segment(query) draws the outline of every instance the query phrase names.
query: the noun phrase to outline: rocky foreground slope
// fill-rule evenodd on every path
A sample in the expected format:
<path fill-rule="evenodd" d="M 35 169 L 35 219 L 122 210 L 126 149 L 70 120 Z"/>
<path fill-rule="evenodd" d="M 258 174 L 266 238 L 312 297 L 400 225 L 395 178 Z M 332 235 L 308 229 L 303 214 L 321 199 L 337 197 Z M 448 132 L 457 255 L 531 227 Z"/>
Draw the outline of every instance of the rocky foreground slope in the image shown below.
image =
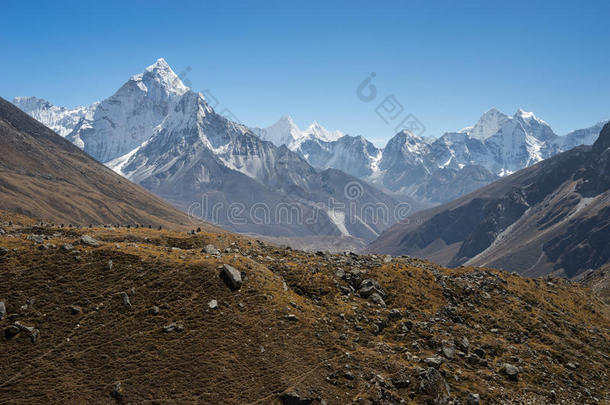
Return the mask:
<path fill-rule="evenodd" d="M 0 403 L 117 403 L 382 404 L 607 403 L 610 399 L 607 383 L 610 370 L 610 326 L 608 307 L 584 287 L 563 279 L 531 279 L 495 270 L 465 267 L 449 270 L 423 260 L 370 255 L 310 253 L 281 248 L 226 233 L 183 233 L 136 228 L 64 228 L 46 226 L 6 215 L 0 221 Z"/>

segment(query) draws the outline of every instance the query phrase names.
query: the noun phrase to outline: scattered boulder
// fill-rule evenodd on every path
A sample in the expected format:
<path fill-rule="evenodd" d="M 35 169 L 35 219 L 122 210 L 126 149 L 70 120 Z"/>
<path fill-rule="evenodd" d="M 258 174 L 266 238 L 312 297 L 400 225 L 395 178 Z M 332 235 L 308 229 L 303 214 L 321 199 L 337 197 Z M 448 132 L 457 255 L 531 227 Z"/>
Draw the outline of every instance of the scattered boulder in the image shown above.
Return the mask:
<path fill-rule="evenodd" d="M 467 405 L 480 405 L 480 395 L 477 393 L 469 393 L 466 400 L 467 401 Z"/>
<path fill-rule="evenodd" d="M 432 398 L 434 404 L 445 404 L 448 402 L 450 394 L 450 388 L 445 379 L 437 369 L 430 366 L 428 369 L 421 371 L 420 378 L 419 392 Z"/>
<path fill-rule="evenodd" d="M 208 307 L 211 309 L 216 309 L 218 308 L 218 304 L 217 300 L 213 299 L 212 300 L 208 302 Z"/>
<path fill-rule="evenodd" d="M 120 293 L 123 303 L 123 305 L 128 309 L 132 309 L 132 305 L 130 301 L 130 299 L 127 293 L 126 292 L 122 292 Z"/>
<path fill-rule="evenodd" d="M 111 260 L 109 260 L 106 266 L 106 268 L 109 272 L 110 271 L 113 269 L 113 261 Z"/>
<path fill-rule="evenodd" d="M 236 269 L 228 264 L 224 264 L 221 269 L 220 274 L 221 277 L 225 283 L 231 290 L 235 291 L 240 289 L 242 284 L 242 280 L 241 273 Z"/>
<path fill-rule="evenodd" d="M 159 307 L 155 305 L 155 306 L 152 307 L 149 312 L 151 312 L 149 313 L 153 315 L 157 315 L 161 312 L 160 311 Z"/>
<path fill-rule="evenodd" d="M 15 322 L 14 325 L 16 327 L 21 331 L 28 333 L 32 342 L 32 343 L 36 343 L 39 337 L 39 330 L 32 326 L 27 326 L 19 322 Z"/>
<path fill-rule="evenodd" d="M 88 235 L 83 235 L 80 239 L 80 243 L 87 246 L 95 247 L 99 247 L 101 245 L 100 244 L 97 240 L 92 237 Z"/>
<path fill-rule="evenodd" d="M 180 332 L 184 331 L 184 326 L 180 324 L 177 324 L 173 322 L 169 324 L 164 326 L 163 328 L 163 332 L 167 333 L 174 332 Z"/>
<path fill-rule="evenodd" d="M 283 405 L 309 405 L 313 403 L 313 399 L 304 397 L 300 395 L 295 392 L 289 392 L 281 395 L 280 399 Z"/>
<path fill-rule="evenodd" d="M 212 255 L 220 255 L 220 251 L 213 245 L 212 244 L 208 244 L 202 249 L 202 253 L 204 253 Z"/>
<path fill-rule="evenodd" d="M 448 344 L 443 344 L 442 348 L 441 349 L 443 356 L 447 358 L 448 359 L 452 359 L 454 358 L 456 353 L 454 347 Z"/>
<path fill-rule="evenodd" d="M 438 356 L 433 356 L 435 357 L 429 357 L 424 359 L 424 363 L 430 367 L 437 369 L 442 365 L 443 361 L 442 357 Z"/>
<path fill-rule="evenodd" d="M 71 313 L 74 315 L 82 313 L 82 308 L 80 306 L 72 305 L 71 304 L 70 309 Z"/>
<path fill-rule="evenodd" d="M 64 251 L 71 251 L 75 248 L 74 247 L 72 244 L 68 243 L 67 244 L 63 244 L 61 248 Z"/>
<path fill-rule="evenodd" d="M 298 321 L 298 317 L 296 315 L 292 314 L 287 314 L 285 318 L 290 321 L 293 322 L 294 322 Z"/>
<path fill-rule="evenodd" d="M 115 382 L 115 383 L 112 390 L 110 394 L 112 398 L 120 402 L 123 401 L 124 397 L 124 393 L 122 387 L 121 382 Z"/>
<path fill-rule="evenodd" d="M 462 338 L 456 341 L 457 347 L 464 352 L 467 353 L 470 345 L 469 341 L 466 337 L 462 337 Z"/>
<path fill-rule="evenodd" d="M 381 306 L 385 308 L 386 306 L 386 305 L 382 297 L 378 293 L 374 293 L 369 296 L 370 301 Z"/>
<path fill-rule="evenodd" d="M 36 243 L 41 244 L 44 242 L 44 237 L 43 235 L 29 234 L 26 239 L 32 241 Z"/>
<path fill-rule="evenodd" d="M 365 279 L 360 283 L 359 290 L 359 295 L 364 298 L 369 298 L 372 294 L 376 293 L 383 298 L 385 296 L 385 292 L 376 280 L 372 279 Z"/>
<path fill-rule="evenodd" d="M 4 319 L 4 316 L 5 318 L 7 312 L 6 309 L 5 303 L 2 301 L 0 301 L 0 320 Z"/>
<path fill-rule="evenodd" d="M 389 317 L 392 319 L 401 319 L 403 316 L 402 312 L 398 309 L 396 308 L 389 310 Z"/>
<path fill-rule="evenodd" d="M 507 375 L 510 380 L 516 381 L 518 380 L 519 368 L 509 363 L 504 363 L 502 367 L 502 372 L 506 375 Z"/>
<path fill-rule="evenodd" d="M 9 252 L 10 251 L 6 248 L 0 248 L 0 256 L 3 256 L 8 254 Z"/>

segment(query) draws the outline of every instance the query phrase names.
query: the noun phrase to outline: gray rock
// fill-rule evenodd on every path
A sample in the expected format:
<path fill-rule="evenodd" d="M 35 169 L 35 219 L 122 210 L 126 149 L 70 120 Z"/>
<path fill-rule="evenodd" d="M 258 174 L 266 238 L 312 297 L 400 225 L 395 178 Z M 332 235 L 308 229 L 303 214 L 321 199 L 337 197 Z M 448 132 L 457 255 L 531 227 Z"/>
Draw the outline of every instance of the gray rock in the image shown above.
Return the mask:
<path fill-rule="evenodd" d="M 298 317 L 296 315 L 292 314 L 289 314 L 285 316 L 286 319 L 290 321 L 294 322 L 298 321 Z"/>
<path fill-rule="evenodd" d="M 28 333 L 32 342 L 32 343 L 36 343 L 39 337 L 39 330 L 32 326 L 27 326 L 19 322 L 15 322 L 14 325 L 15 326 L 21 331 Z"/>
<path fill-rule="evenodd" d="M 241 273 L 236 269 L 228 264 L 224 264 L 220 272 L 220 275 L 227 286 L 233 291 L 241 289 L 242 282 Z"/>
<path fill-rule="evenodd" d="M 41 244 L 44 242 L 44 238 L 43 235 L 29 234 L 26 239 L 32 241 L 33 241 L 36 243 Z"/>
<path fill-rule="evenodd" d="M 80 239 L 80 243 L 87 246 L 96 247 L 100 246 L 100 243 L 95 239 L 88 235 L 83 235 Z"/>
<path fill-rule="evenodd" d="M 212 244 L 208 244 L 202 249 L 202 253 L 204 253 L 212 255 L 220 255 L 220 251 L 213 245 Z"/>
<path fill-rule="evenodd" d="M 460 338 L 462 339 L 457 340 L 456 345 L 457 343 L 458 348 L 464 352 L 468 352 L 469 346 L 469 340 L 465 337 Z"/>
<path fill-rule="evenodd" d="M 508 376 L 510 380 L 517 381 L 518 379 L 519 369 L 515 366 L 509 363 L 504 363 L 502 367 L 502 372 Z"/>
<path fill-rule="evenodd" d="M 389 313 L 389 317 L 393 319 L 401 319 L 403 316 L 402 312 L 399 309 L 395 308 L 393 309 L 391 309 Z"/>
<path fill-rule="evenodd" d="M 160 311 L 159 307 L 155 305 L 151 308 L 150 313 L 153 315 L 157 315 L 161 312 Z"/>
<path fill-rule="evenodd" d="M 166 333 L 175 332 L 181 332 L 184 330 L 184 326 L 173 322 L 163 327 L 163 331 Z"/>
<path fill-rule="evenodd" d="M 71 313 L 74 315 L 82 313 L 82 308 L 78 306 L 74 305 L 70 306 Z"/>
<path fill-rule="evenodd" d="M 123 303 L 123 305 L 128 309 L 132 309 L 132 305 L 130 301 L 130 299 L 127 293 L 126 292 L 122 292 L 120 293 Z"/>
<path fill-rule="evenodd" d="M 212 300 L 208 302 L 208 307 L 211 309 L 216 309 L 218 308 L 218 304 L 217 300 L 213 299 Z"/>
<path fill-rule="evenodd" d="M 364 298 L 368 298 L 370 296 L 374 293 L 379 294 L 382 298 L 386 296 L 385 292 L 376 280 L 372 279 L 365 279 L 360 283 L 358 291 L 360 296 Z"/>
<path fill-rule="evenodd" d="M 369 300 L 374 303 L 380 305 L 380 306 L 385 308 L 386 306 L 386 305 L 383 299 L 379 294 L 375 292 L 369 296 Z"/>
<path fill-rule="evenodd" d="M 455 356 L 455 350 L 452 346 L 446 345 L 441 349 L 444 356 L 448 359 L 453 359 Z"/>
<path fill-rule="evenodd" d="M 75 248 L 74 247 L 72 244 L 68 243 L 63 245 L 62 245 L 61 249 L 64 251 L 71 251 Z"/>
<path fill-rule="evenodd" d="M 432 367 L 428 367 L 420 376 L 421 379 L 419 387 L 419 392 L 432 398 L 434 404 L 447 404 L 450 396 L 450 388 L 444 377 L 440 373 L 439 371 Z"/>
<path fill-rule="evenodd" d="M 439 356 L 435 356 L 433 357 L 429 357 L 424 359 L 424 363 L 430 367 L 437 369 L 442 365 L 443 361 L 443 359 Z"/>
<path fill-rule="evenodd" d="M 8 254 L 9 252 L 10 251 L 6 248 L 0 248 L 0 256 L 3 256 Z"/>
<path fill-rule="evenodd" d="M 4 319 L 4 316 L 5 318 L 7 312 L 6 309 L 5 303 L 2 301 L 0 301 L 0 320 Z"/>
<path fill-rule="evenodd" d="M 576 370 L 578 367 L 578 365 L 572 362 L 568 362 L 565 366 L 571 370 Z M 0 318 L 1 320 L 1 315 Z"/>
<path fill-rule="evenodd" d="M 304 397 L 300 395 L 295 392 L 289 392 L 281 395 L 280 399 L 283 405 L 309 405 L 313 403 L 313 399 Z"/>
<path fill-rule="evenodd" d="M 477 393 L 469 393 L 466 400 L 468 405 L 479 405 L 480 403 L 480 395 Z"/>
<path fill-rule="evenodd" d="M 113 261 L 111 260 L 109 260 L 106 266 L 106 268 L 109 272 L 110 271 L 113 269 Z"/>

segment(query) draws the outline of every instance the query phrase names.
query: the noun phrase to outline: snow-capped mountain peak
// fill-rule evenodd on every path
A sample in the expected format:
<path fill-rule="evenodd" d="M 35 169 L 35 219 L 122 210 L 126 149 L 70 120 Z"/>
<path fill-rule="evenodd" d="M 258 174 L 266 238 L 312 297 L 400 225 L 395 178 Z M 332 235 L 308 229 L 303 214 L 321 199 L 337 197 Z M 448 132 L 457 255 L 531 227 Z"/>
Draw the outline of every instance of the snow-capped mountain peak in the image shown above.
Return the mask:
<path fill-rule="evenodd" d="M 317 121 L 314 121 L 304 132 L 305 135 L 312 136 L 320 140 L 330 142 L 337 140 L 345 135 L 339 130 L 332 131 L 328 130 L 320 125 Z"/>
<path fill-rule="evenodd" d="M 274 124 L 265 128 L 252 128 L 253 132 L 262 139 L 270 141 L 277 146 L 285 145 L 293 151 L 299 148 L 304 142 L 309 140 L 327 142 L 332 142 L 342 138 L 345 134 L 338 130 L 330 131 L 325 128 L 315 121 L 305 130 L 301 131 L 289 115 L 284 115 Z"/>
<path fill-rule="evenodd" d="M 155 63 L 147 67 L 142 73 L 132 76 L 130 80 L 135 82 L 141 90 L 146 91 L 150 85 L 152 83 L 169 93 L 175 94 L 180 96 L 186 93 L 189 89 L 175 73 L 163 58 L 159 58 Z"/>
<path fill-rule="evenodd" d="M 472 138 L 483 140 L 490 137 L 499 131 L 503 124 L 508 121 L 510 117 L 495 108 L 491 108 L 481 116 L 478 122 L 474 125 L 470 131 L 466 132 Z"/>
<path fill-rule="evenodd" d="M 253 132 L 262 139 L 269 141 L 278 146 L 285 145 L 289 145 L 301 138 L 302 132 L 294 122 L 291 116 L 288 115 L 284 115 L 274 124 L 266 128 L 253 128 Z"/>

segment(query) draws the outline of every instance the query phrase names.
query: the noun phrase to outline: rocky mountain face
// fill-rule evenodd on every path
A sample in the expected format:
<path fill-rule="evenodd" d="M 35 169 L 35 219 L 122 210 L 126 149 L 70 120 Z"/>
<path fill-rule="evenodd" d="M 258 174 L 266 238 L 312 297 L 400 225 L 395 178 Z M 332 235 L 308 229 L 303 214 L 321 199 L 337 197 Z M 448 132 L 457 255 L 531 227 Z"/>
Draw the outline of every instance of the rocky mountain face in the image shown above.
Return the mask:
<path fill-rule="evenodd" d="M 610 249 L 607 242 L 610 238 L 610 125 L 606 123 L 593 146 L 581 146 L 538 163 L 448 204 L 415 214 L 404 223 L 392 227 L 369 247 L 370 251 L 395 254 L 409 254 L 429 258 L 452 267 L 464 264 L 495 267 L 530 275 L 554 273 L 573 278 L 585 270 L 598 268 L 610 261 Z"/>
<path fill-rule="evenodd" d="M 366 210 L 367 205 L 381 204 L 392 212 L 397 205 L 397 201 L 363 182 L 338 170 L 330 169 L 323 171 L 316 170 L 301 157 L 284 146 L 278 147 L 259 138 L 246 127 L 234 123 L 215 113 L 200 94 L 188 91 L 181 99 L 176 110 L 167 116 L 150 139 L 134 153 L 130 153 L 124 161 L 108 163 L 125 176 L 170 201 L 190 214 L 217 223 L 230 230 L 279 237 L 298 237 L 331 235 L 339 237 L 347 236 L 371 241 L 392 222 L 377 221 L 372 210 Z M 356 199 L 346 193 L 351 183 L 355 187 Z"/>
<path fill-rule="evenodd" d="M 381 404 L 589 404 L 609 402 L 608 369 L 610 330 L 608 307 L 583 286 L 559 278 L 527 278 L 497 270 L 468 267 L 450 270 L 420 259 L 350 254 L 309 253 L 274 246 L 226 232 L 185 233 L 120 227 L 110 228 L 71 229 L 26 223 L 0 215 L 0 376 L 0 398 L 17 405 L 41 402 L 41 398 L 64 403 L 178 403 L 241 404 L 245 403 L 339 405 L 348 403 Z"/>
<path fill-rule="evenodd" d="M 445 203 L 475 190 L 500 178 L 579 145 L 592 145 L 604 123 L 599 123 L 590 128 L 574 131 L 564 136 L 557 136 L 548 124 L 531 113 L 520 110 L 510 117 L 494 108 L 483 114 L 474 126 L 452 133 L 447 133 L 435 140 L 425 139 L 404 131 L 395 135 L 383 149 L 377 148 L 362 137 L 345 136 L 334 141 L 313 136 L 303 140 L 295 141 L 290 137 L 282 120 L 272 127 L 275 135 L 269 139 L 275 142 L 283 142 L 314 166 L 322 168 L 335 168 L 387 189 L 399 195 L 406 195 L 423 202 L 434 204 Z"/>
<path fill-rule="evenodd" d="M 0 187 L 0 209 L 35 217 L 44 221 L 68 224 L 112 223 L 135 224 L 170 227 L 182 227 L 190 223 L 187 216 L 142 188 L 128 181 L 88 156 L 75 146 L 23 112 L 7 101 L 0 98 Z"/>
<path fill-rule="evenodd" d="M 73 143 L 120 174 L 171 202 L 196 219 L 206 219 L 233 231 L 285 238 L 295 237 L 328 236 L 353 239 L 356 245 L 372 241 L 386 228 L 395 222 L 394 211 L 400 205 L 397 200 L 356 178 L 335 169 L 315 169 L 303 158 L 285 146 L 279 147 L 260 138 L 263 134 L 274 141 L 281 134 L 294 145 L 311 139 L 331 141 L 340 137 L 340 133 L 326 130 L 316 123 L 301 132 L 288 117 L 272 128 L 254 131 L 220 116 L 209 106 L 203 95 L 187 88 L 164 60 L 160 59 L 142 73 L 134 76 L 113 95 L 90 108 L 65 137 Z M 27 110 L 33 116 L 46 117 L 36 110 Z"/>

